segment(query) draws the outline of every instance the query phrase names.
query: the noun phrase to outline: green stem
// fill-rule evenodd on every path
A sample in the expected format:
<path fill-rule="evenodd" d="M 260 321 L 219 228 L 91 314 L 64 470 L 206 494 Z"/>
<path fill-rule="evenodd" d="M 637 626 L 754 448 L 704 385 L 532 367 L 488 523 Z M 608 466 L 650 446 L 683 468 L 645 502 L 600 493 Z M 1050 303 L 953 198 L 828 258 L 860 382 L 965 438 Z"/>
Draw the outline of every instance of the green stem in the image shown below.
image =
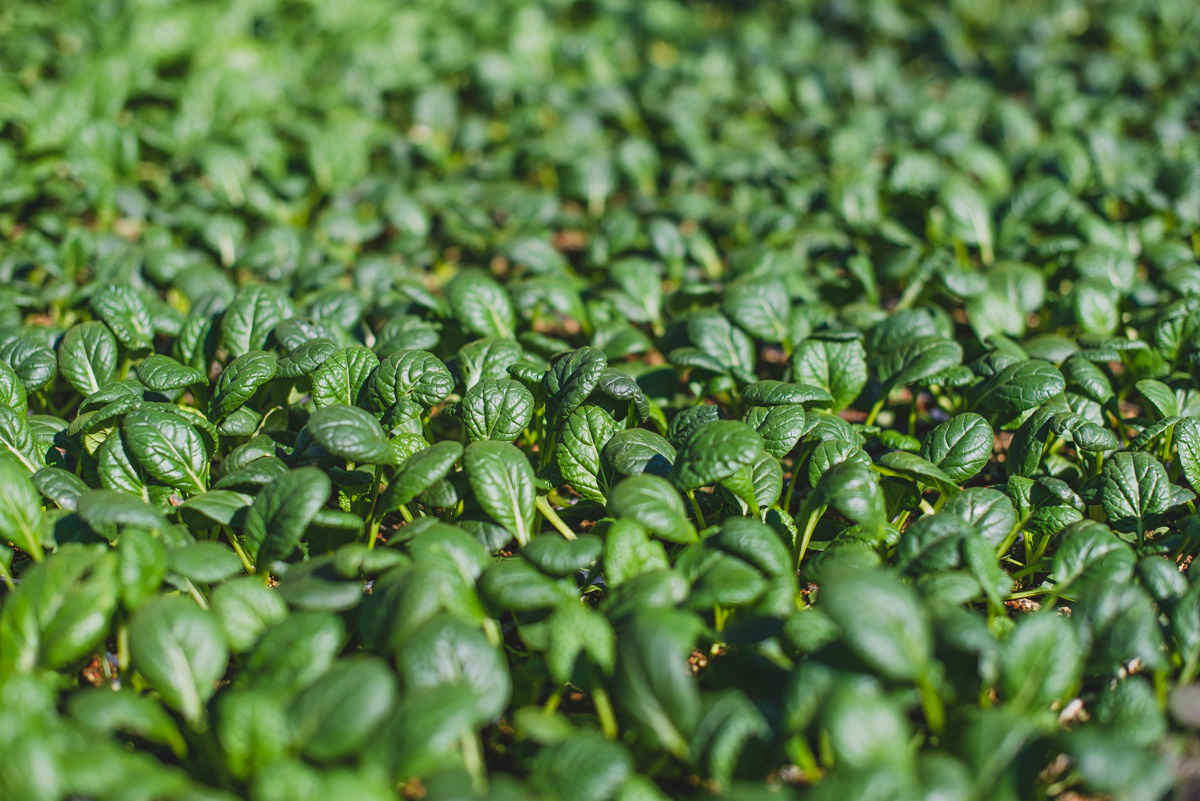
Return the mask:
<path fill-rule="evenodd" d="M 864 424 L 869 425 L 873 424 L 877 416 L 882 409 L 886 401 L 886 393 L 875 402 L 875 403 L 870 410 Z"/>
<path fill-rule="evenodd" d="M 564 523 L 553 508 L 546 497 L 539 495 L 536 499 L 536 504 L 537 508 L 556 530 L 560 533 L 568 540 L 575 541 L 577 538 L 573 531 Z"/>
<path fill-rule="evenodd" d="M 1028 516 L 1018 521 L 1016 525 L 1013 527 L 997 549 L 997 556 L 1002 558 L 1010 550 L 1022 528 L 1028 521 Z"/>
<path fill-rule="evenodd" d="M 610 699 L 604 687 L 598 681 L 592 688 L 592 697 L 594 706 L 601 725 L 602 732 L 607 739 L 616 739 L 619 733 L 618 726 Z"/>
<path fill-rule="evenodd" d="M 370 493 L 369 512 L 367 517 L 368 541 L 367 546 L 369 550 L 373 549 L 378 532 L 380 523 L 376 518 L 376 513 L 378 504 L 382 465 L 376 465 L 374 477 Z"/>
<path fill-rule="evenodd" d="M 255 574 L 255 567 L 252 565 L 233 531 L 226 525 L 222 525 L 221 527 L 239 558 L 248 574 Z"/>
<path fill-rule="evenodd" d="M 460 741 L 465 767 L 471 778 L 472 788 L 476 794 L 481 796 L 488 791 L 488 782 L 484 759 L 482 744 L 478 734 L 472 729 L 462 733 Z"/>
<path fill-rule="evenodd" d="M 1035 562 L 1012 574 L 1011 573 L 1011 578 L 1015 581 L 1037 572 L 1042 569 L 1042 561 L 1038 558 Z"/>
<path fill-rule="evenodd" d="M 129 637 L 128 622 L 122 617 L 117 629 L 117 654 L 119 671 L 123 674 L 128 670 L 130 662 L 130 654 L 128 641 Z"/>
<path fill-rule="evenodd" d="M 1197 668 L 1200 667 L 1200 649 L 1196 649 L 1189 655 L 1180 675 L 1180 683 L 1185 685 L 1191 683 L 1195 677 L 1197 672 Z"/>
<path fill-rule="evenodd" d="M 794 561 L 795 569 L 799 570 L 803 558 L 809 545 L 817 524 L 819 520 L 826 510 L 827 506 L 821 506 L 812 512 L 806 521 L 805 527 L 801 538 L 798 544 Z"/>
<path fill-rule="evenodd" d="M 557 711 L 560 702 L 565 689 L 565 685 L 558 685 L 543 705 L 543 712 L 549 715 Z"/>
<path fill-rule="evenodd" d="M 688 490 L 686 494 L 696 517 L 697 525 L 701 531 L 708 527 L 693 490 Z"/>
<path fill-rule="evenodd" d="M 944 729 L 945 715 L 944 704 L 936 689 L 927 676 L 922 676 L 918 681 L 918 686 L 920 690 L 922 706 L 927 722 L 932 732 L 936 735 L 940 735 Z"/>
<path fill-rule="evenodd" d="M 6 586 L 9 592 L 13 592 L 15 588 L 14 582 L 10 572 L 3 562 L 4 561 L 0 561 L 0 578 Z"/>
<path fill-rule="evenodd" d="M 398 510 L 407 523 L 412 523 L 414 519 L 411 511 L 406 504 L 399 504 Z"/>
<path fill-rule="evenodd" d="M 186 585 L 186 589 L 188 593 L 197 603 L 203 610 L 208 611 L 209 606 L 207 601 L 195 586 L 189 579 L 183 579 Z"/>
<path fill-rule="evenodd" d="M 502 646 L 503 642 L 503 636 L 499 626 L 495 619 L 485 616 L 482 626 L 489 642 L 492 646 L 498 648 Z"/>
<path fill-rule="evenodd" d="M 725 625 L 730 613 L 719 604 L 714 604 L 714 626 L 715 630 L 718 634 L 723 632 Z"/>
<path fill-rule="evenodd" d="M 787 492 L 783 501 L 782 510 L 790 514 L 791 503 L 795 487 L 799 476 L 798 465 L 798 460 L 793 465 L 793 473 L 790 480 Z"/>
<path fill-rule="evenodd" d="M 814 784 L 818 782 L 821 775 L 821 771 L 817 760 L 810 746 L 802 734 L 797 734 L 788 741 L 785 747 L 788 757 L 799 767 L 804 771 L 805 777 L 810 784 Z"/>
<path fill-rule="evenodd" d="M 1005 597 L 1004 600 L 1018 600 L 1035 597 L 1042 595 L 1051 595 L 1053 591 L 1044 589 L 1033 589 L 1015 593 L 1013 593 Z"/>

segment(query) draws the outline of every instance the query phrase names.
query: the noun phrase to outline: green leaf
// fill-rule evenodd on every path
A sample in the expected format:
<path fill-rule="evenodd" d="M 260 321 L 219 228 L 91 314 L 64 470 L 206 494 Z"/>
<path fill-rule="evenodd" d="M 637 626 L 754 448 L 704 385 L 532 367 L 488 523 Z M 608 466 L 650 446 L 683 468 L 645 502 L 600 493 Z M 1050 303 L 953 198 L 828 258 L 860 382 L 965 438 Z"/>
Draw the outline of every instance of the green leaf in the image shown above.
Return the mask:
<path fill-rule="evenodd" d="M 217 682 L 225 673 L 228 661 L 228 651 L 223 632 L 213 615 L 203 610 L 190 599 L 178 596 L 157 598 L 139 609 L 129 623 L 129 645 L 133 666 L 159 694 L 166 704 L 180 713 L 195 729 L 203 728 L 206 715 L 205 704 L 215 691 Z"/>
<path fill-rule="evenodd" d="M 391 713 L 396 700 L 396 681 L 393 673 L 381 658 L 359 655 L 339 660 L 317 683 L 310 686 L 295 699 L 289 710 L 295 737 L 304 755 L 318 762 L 332 762 L 358 752 Z"/>
<path fill-rule="evenodd" d="M 938 425 L 923 439 L 920 455 L 936 466 L 955 483 L 962 483 L 977 474 L 988 463 L 994 443 L 994 433 L 984 418 L 971 412 L 957 415 L 946 422 Z"/>
<path fill-rule="evenodd" d="M 39 451 L 25 414 L 8 407 L 0 406 L 0 457 L 9 456 L 22 465 L 30 472 L 35 472 L 44 466 L 44 458 Z"/>
<path fill-rule="evenodd" d="M 504 288 L 482 270 L 468 269 L 459 272 L 445 288 L 445 297 L 453 315 L 468 332 L 481 336 L 512 339 L 515 331 L 515 317 L 510 299 Z"/>
<path fill-rule="evenodd" d="M 1118 452 L 1104 463 L 1099 484 L 1099 498 L 1111 526 L 1119 532 L 1143 534 L 1155 528 L 1164 512 L 1195 497 L 1190 491 L 1172 485 L 1165 469 L 1159 461 L 1145 452 Z"/>
<path fill-rule="evenodd" d="M 893 389 L 914 384 L 933 377 L 961 363 L 963 354 L 962 347 L 956 342 L 937 335 L 931 335 L 903 341 L 892 348 L 885 342 L 883 350 L 871 354 L 870 363 L 879 377 L 885 397 Z"/>
<path fill-rule="evenodd" d="M 40 562 L 44 554 L 42 545 L 43 511 L 37 488 L 28 471 L 11 460 L 0 458 L 0 539 L 11 543 Z"/>
<path fill-rule="evenodd" d="M 934 487 L 947 496 L 956 494 L 960 489 L 955 481 L 938 466 L 921 456 L 903 451 L 892 451 L 880 457 L 877 462 L 878 466 L 911 479 L 923 485 Z"/>
<path fill-rule="evenodd" d="M 340 404 L 318 408 L 310 417 L 306 426 L 313 439 L 332 456 L 359 464 L 377 465 L 395 463 L 395 452 L 378 420 L 368 412 L 358 407 Z"/>
<path fill-rule="evenodd" d="M 291 310 L 289 300 L 278 288 L 265 286 L 248 286 L 242 288 L 221 317 L 221 342 L 236 359 L 264 348 L 271 333 L 277 325 L 290 316 Z"/>
<path fill-rule="evenodd" d="M 168 556 L 164 542 L 143 528 L 127 528 L 122 533 L 116 547 L 118 576 L 120 580 L 120 597 L 125 609 L 134 610 L 143 605 L 157 595 L 166 576 L 168 564 Z"/>
<path fill-rule="evenodd" d="M 971 406 L 1006 416 L 1010 416 L 1036 408 L 1065 390 L 1065 380 L 1060 372 L 1051 364 L 1038 360 L 1029 360 L 1008 364 L 969 390 L 968 397 Z"/>
<path fill-rule="evenodd" d="M 568 598 L 561 585 L 538 571 L 527 561 L 520 559 L 510 559 L 495 563 L 481 576 L 478 585 L 479 597 L 493 610 L 521 613 L 553 608 L 561 604 Z"/>
<path fill-rule="evenodd" d="M 454 381 L 448 369 L 436 356 L 424 351 L 399 351 L 390 355 L 381 362 L 370 383 L 369 393 L 376 411 L 382 413 L 386 412 L 403 399 L 411 398 L 427 410 L 445 399 L 453 389 Z"/>
<path fill-rule="evenodd" d="M 561 474 L 579 494 L 588 499 L 603 503 L 610 479 L 606 472 L 601 455 L 603 449 L 619 429 L 619 425 L 599 406 L 586 405 L 578 408 L 567 417 L 559 438 L 557 453 L 557 461 Z"/>
<path fill-rule="evenodd" d="M 337 351 L 337 345 L 330 339 L 323 337 L 319 337 L 302 343 L 290 351 L 287 356 L 278 361 L 277 370 L 280 378 L 294 379 L 313 374 Z"/>
<path fill-rule="evenodd" d="M 369 408 L 368 390 L 374 371 L 381 365 L 378 357 L 368 347 L 353 345 L 331 354 L 311 376 L 313 402 L 318 408 L 339 404 Z"/>
<path fill-rule="evenodd" d="M 820 718 L 824 730 L 828 735 L 830 747 L 839 767 L 844 770 L 860 771 L 884 765 L 903 765 L 911 759 L 910 752 L 899 745 L 911 738 L 910 724 L 900 708 L 875 683 L 843 681 L 836 685 L 825 702 Z"/>
<path fill-rule="evenodd" d="M 157 745 L 167 746 L 178 757 L 184 757 L 187 752 L 187 747 L 175 721 L 158 700 L 149 695 L 140 695 L 131 690 L 112 691 L 106 688 L 97 688 L 80 691 L 70 696 L 67 706 L 69 713 L 74 720 L 92 732 L 105 735 L 123 734 L 131 735 Z"/>
<path fill-rule="evenodd" d="M 58 550 L 52 557 L 24 571 L 18 589 L 7 596 L 0 614 L 0 675 L 10 676 L 14 673 L 30 673 L 36 669 L 59 670 L 77 666 L 102 644 L 110 633 L 110 622 L 117 605 L 117 586 L 114 556 L 100 549 L 69 546 Z"/>
<path fill-rule="evenodd" d="M 1146 379 L 1136 382 L 1136 387 L 1138 391 L 1156 413 L 1156 418 L 1160 419 L 1181 416 L 1180 404 L 1175 392 L 1166 385 L 1153 379 Z"/>
<path fill-rule="evenodd" d="M 287 755 L 293 748 L 293 727 L 280 700 L 271 696 L 234 690 L 222 693 L 217 701 L 216 734 L 226 764 L 233 775 L 240 779 L 247 779 L 263 770 L 273 763 L 284 764 Z"/>
<path fill-rule="evenodd" d="M 121 344 L 131 351 L 152 348 L 154 333 L 149 311 L 144 301 L 132 288 L 125 286 L 109 286 L 92 296 L 90 303 L 92 314 L 109 328 Z"/>
<path fill-rule="evenodd" d="M 451 441 L 441 441 L 412 455 L 399 466 L 395 477 L 389 484 L 380 502 L 383 509 L 393 509 L 410 502 L 436 482 L 446 477 L 464 454 L 464 449 L 459 443 Z"/>
<path fill-rule="evenodd" d="M 614 518 L 629 518 L 635 520 L 653 535 L 672 542 L 693 542 L 696 537 L 695 529 L 688 520 L 685 506 L 679 494 L 667 480 L 651 474 L 643 474 L 624 479 L 614 486 L 608 496 L 607 511 Z"/>
<path fill-rule="evenodd" d="M 289 615 L 286 603 L 278 593 L 263 585 L 262 581 L 254 577 L 245 577 L 224 582 L 213 590 L 210 603 L 212 611 L 220 624 L 233 653 L 240 654 L 248 651 L 265 631 L 284 620 Z"/>
<path fill-rule="evenodd" d="M 788 548 L 778 534 L 766 524 L 747 518 L 732 518 L 723 522 L 718 533 L 708 540 L 707 544 L 742 559 L 767 575 L 774 576 L 790 576 L 794 572 Z"/>
<path fill-rule="evenodd" d="M 888 573 L 861 570 L 836 573 L 825 580 L 820 589 L 820 607 L 840 627 L 844 641 L 860 660 L 883 676 L 898 681 L 920 680 L 929 671 L 932 657 L 933 636 L 929 622 L 914 593 Z"/>
<path fill-rule="evenodd" d="M 464 451 L 464 465 L 469 485 L 477 503 L 487 515 L 504 527 L 523 545 L 533 536 L 533 521 L 535 513 L 535 495 L 533 470 L 524 454 L 512 444 L 485 440 L 471 443 Z"/>
<path fill-rule="evenodd" d="M 671 483 L 681 490 L 692 490 L 726 479 L 742 468 L 752 466 L 763 452 L 763 440 L 754 429 L 739 421 L 719 420 L 705 424 L 691 433 L 682 443 L 678 451 L 675 464 L 669 476 Z"/>
<path fill-rule="evenodd" d="M 209 418 L 216 422 L 227 416 L 247 402 L 261 386 L 272 380 L 276 374 L 277 363 L 274 357 L 262 350 L 253 350 L 240 355 L 227 365 L 215 382 L 209 406 Z"/>
<path fill-rule="evenodd" d="M 27 393 L 24 385 L 14 370 L 4 361 L 0 361 L 0 406 L 6 406 L 19 413 L 25 413 L 27 409 Z"/>
<path fill-rule="evenodd" d="M 512 684 L 504 654 L 500 647 L 490 642 L 486 634 L 473 625 L 451 614 L 439 614 L 423 624 L 396 653 L 396 664 L 405 690 L 410 693 L 424 693 L 449 684 L 465 683 L 474 696 L 473 712 L 476 726 L 481 726 L 503 712 L 512 693 Z"/>
<path fill-rule="evenodd" d="M 809 457 L 807 474 L 810 486 L 816 487 L 821 479 L 833 466 L 846 462 L 852 462 L 868 469 L 872 466 L 872 461 L 858 445 L 837 437 L 823 440 L 816 444 Z"/>
<path fill-rule="evenodd" d="M 643 527 L 631 518 L 624 518 L 613 523 L 608 529 L 605 540 L 604 570 L 607 583 L 614 587 L 620 586 L 636 576 L 658 570 L 665 570 L 670 567 L 662 544 L 651 540 Z"/>
<path fill-rule="evenodd" d="M 748 276 L 736 280 L 726 285 L 721 298 L 722 312 L 756 338 L 768 342 L 790 342 L 788 320 L 790 309 L 790 297 L 782 281 L 777 278 Z M 753 368 L 752 359 L 748 367 Z"/>
<path fill-rule="evenodd" d="M 603 549 L 603 540 L 592 534 L 585 534 L 572 541 L 558 536 L 548 535 L 535 537 L 522 551 L 522 555 L 544 573 L 556 577 L 567 577 L 579 571 L 590 568 L 600 556 Z"/>
<path fill-rule="evenodd" d="M 672 610 L 651 610 L 640 613 L 619 635 L 614 677 L 615 697 L 628 717 L 649 740 L 682 759 L 686 759 L 689 749 L 689 742 L 702 714 L 700 692 L 688 669 L 687 659 L 701 628 L 700 620 L 692 615 Z"/>
<path fill-rule="evenodd" d="M 480 382 L 509 378 L 508 368 L 518 362 L 524 353 L 520 344 L 514 340 L 485 338 L 469 343 L 461 348 L 458 353 L 459 369 L 462 375 L 463 382 L 468 392 Z"/>
<path fill-rule="evenodd" d="M 34 393 L 47 387 L 53 382 L 57 374 L 57 358 L 53 350 L 40 340 L 30 337 L 22 337 L 0 346 L 0 361 L 10 366 L 26 393 Z"/>
<path fill-rule="evenodd" d="M 753 341 L 742 330 L 734 326 L 728 318 L 716 311 L 700 311 L 689 315 L 686 322 L 687 337 L 696 347 L 692 349 L 679 349 L 671 353 L 671 362 L 683 366 L 696 366 L 719 374 L 728 373 L 753 376 L 755 356 Z"/>
<path fill-rule="evenodd" d="M 1178 463 L 1183 475 L 1194 490 L 1200 487 L 1200 421 L 1192 417 L 1185 417 L 1176 423 L 1174 429 L 1174 437 L 1178 452 Z"/>
<path fill-rule="evenodd" d="M 517 381 L 507 378 L 481 380 L 468 389 L 458 409 L 471 441 L 492 440 L 503 442 L 512 442 L 528 427 L 532 419 L 535 403 L 534 395 Z"/>
<path fill-rule="evenodd" d="M 1023 617 L 1001 651 L 1002 687 L 1007 699 L 1020 708 L 1048 705 L 1057 700 L 1068 700 L 1078 689 L 1082 677 L 1084 652 L 1070 620 L 1054 614 L 1036 614 Z"/>
<path fill-rule="evenodd" d="M 743 401 L 752 406 L 774 406 L 810 403 L 824 405 L 832 402 L 833 398 L 829 392 L 819 387 L 800 383 L 791 383 L 772 380 L 762 380 L 749 385 L 742 392 Z"/>
<path fill-rule="evenodd" d="M 204 384 L 207 380 L 205 374 L 193 367 L 181 364 L 168 356 L 156 354 L 150 356 L 137 366 L 137 379 L 149 389 L 159 392 L 181 389 L 197 384 Z"/>
<path fill-rule="evenodd" d="M 62 508 L 71 511 L 75 510 L 78 500 L 89 488 L 83 480 L 68 471 L 54 467 L 44 467 L 32 475 L 33 481 L 42 495 Z"/>
<path fill-rule="evenodd" d="M 998 546 L 1018 523 L 1016 511 L 1009 497 L 997 490 L 991 488 L 971 487 L 949 499 L 943 508 L 944 513 L 959 517 L 977 531 L 985 541 L 994 547 Z"/>
<path fill-rule="evenodd" d="M 87 395 L 97 391 L 115 378 L 118 359 L 118 347 L 116 339 L 102 322 L 85 322 L 70 328 L 64 336 L 59 346 L 58 357 L 58 371 L 80 394 Z"/>
<path fill-rule="evenodd" d="M 676 451 L 667 440 L 655 433 L 642 429 L 628 429 L 615 432 L 603 448 L 602 453 L 603 460 L 622 476 L 631 476 L 643 473 L 664 476 L 669 472 L 676 457 Z"/>
<path fill-rule="evenodd" d="M 796 445 L 807 429 L 807 418 L 803 406 L 796 404 L 774 406 L 753 406 L 746 410 L 741 420 L 756 430 L 763 439 L 766 452 L 778 459 L 783 459 Z"/>
<path fill-rule="evenodd" d="M 172 572 L 189 580 L 206 584 L 215 584 L 243 572 L 243 566 L 239 558 L 230 547 L 218 542 L 210 541 L 200 541 L 181 548 L 176 548 L 168 552 L 167 565 Z"/>
<path fill-rule="evenodd" d="M 270 625 L 263 626 L 261 621 L 252 621 L 261 634 L 243 661 L 242 684 L 255 692 L 287 699 L 317 682 L 331 667 L 344 647 L 348 636 L 345 624 L 339 616 L 330 612 L 298 611 L 288 615 L 281 615 Z"/>
<path fill-rule="evenodd" d="M 1135 557 L 1129 546 L 1111 533 L 1107 526 L 1091 520 L 1082 520 L 1063 529 L 1060 536 L 1060 544 L 1054 555 L 1052 577 L 1062 591 L 1084 576 L 1118 583 L 1127 581 L 1133 576 Z"/>
<path fill-rule="evenodd" d="M 869 377 L 865 350 L 859 340 L 835 341 L 816 339 L 808 339 L 797 346 L 792 358 L 792 378 L 798 382 L 822 388 L 832 396 L 832 410 L 840 411 L 850 406 L 862 391 Z"/>
<path fill-rule="evenodd" d="M 625 746 L 592 732 L 580 732 L 562 742 L 539 750 L 531 768 L 530 784 L 541 789 L 547 797 L 588 801 L 607 801 L 614 798 L 633 773 L 633 760 Z"/>
<path fill-rule="evenodd" d="M 552 426 L 558 428 L 573 411 L 583 403 L 596 387 L 607 366 L 607 360 L 602 351 L 593 348 L 585 347 L 572 352 L 557 360 L 551 367 L 545 378 L 546 406 L 548 415 L 553 421 Z"/>
<path fill-rule="evenodd" d="M 129 451 L 140 467 L 156 479 L 189 494 L 203 493 L 207 484 L 207 454 L 199 432 L 180 416 L 144 406 L 127 414 L 122 421 L 122 432 Z"/>
<path fill-rule="evenodd" d="M 245 536 L 248 553 L 255 558 L 255 567 L 260 570 L 271 565 L 274 561 L 285 559 L 295 550 L 309 525 L 328 499 L 332 488 L 328 476 L 316 468 L 304 467 L 284 474 L 273 480 L 260 491 L 246 517 Z"/>

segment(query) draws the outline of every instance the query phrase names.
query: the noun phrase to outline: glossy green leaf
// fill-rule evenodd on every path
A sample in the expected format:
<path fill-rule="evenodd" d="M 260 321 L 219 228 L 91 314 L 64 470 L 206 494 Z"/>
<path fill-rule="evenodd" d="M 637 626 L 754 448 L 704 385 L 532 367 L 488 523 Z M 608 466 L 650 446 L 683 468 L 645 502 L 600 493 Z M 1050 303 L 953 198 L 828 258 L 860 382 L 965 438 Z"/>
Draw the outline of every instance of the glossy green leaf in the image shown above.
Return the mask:
<path fill-rule="evenodd" d="M 511 444 L 486 440 L 471 443 L 465 450 L 463 459 L 468 481 L 476 502 L 491 518 L 504 527 L 523 545 L 533 534 L 533 520 L 535 512 L 535 494 L 533 470 L 523 453 Z"/>
<path fill-rule="evenodd" d="M 223 676 L 227 667 L 228 651 L 224 635 L 215 617 L 195 604 L 191 599 L 176 596 L 159 598 L 141 607 L 130 620 L 129 643 L 133 666 L 159 694 L 166 704 L 180 713 L 195 728 L 202 728 L 206 717 L 205 704 L 215 691 L 217 680 Z"/>

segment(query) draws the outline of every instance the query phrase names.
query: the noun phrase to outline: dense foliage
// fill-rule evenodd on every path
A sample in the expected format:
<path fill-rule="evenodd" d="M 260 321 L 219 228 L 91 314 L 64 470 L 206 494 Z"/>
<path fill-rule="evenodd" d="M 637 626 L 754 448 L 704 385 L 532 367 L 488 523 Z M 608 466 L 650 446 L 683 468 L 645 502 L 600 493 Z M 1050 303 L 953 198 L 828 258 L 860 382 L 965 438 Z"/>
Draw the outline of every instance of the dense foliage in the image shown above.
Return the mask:
<path fill-rule="evenodd" d="M 1200 6 L 1192 0 L 839 1 L 525 0 L 7 1 L 0 19 L 0 541 L 0 797 L 24 801 L 358 799 L 633 801 L 689 797 L 1008 800 L 1085 794 L 1153 801 L 1200 772 L 1200 589 L 1186 569 L 1200 548 L 1200 134 Z"/>

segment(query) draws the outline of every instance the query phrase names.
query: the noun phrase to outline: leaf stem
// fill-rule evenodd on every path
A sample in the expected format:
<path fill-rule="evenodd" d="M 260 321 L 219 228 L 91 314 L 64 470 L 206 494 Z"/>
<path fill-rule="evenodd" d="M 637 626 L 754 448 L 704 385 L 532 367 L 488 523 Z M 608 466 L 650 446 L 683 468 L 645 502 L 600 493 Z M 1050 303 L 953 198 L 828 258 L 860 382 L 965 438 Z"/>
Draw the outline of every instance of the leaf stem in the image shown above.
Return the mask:
<path fill-rule="evenodd" d="M 228 525 L 221 524 L 221 528 L 225 533 L 230 543 L 237 554 L 248 574 L 255 574 L 255 567 L 252 565 L 234 533 Z"/>
<path fill-rule="evenodd" d="M 4 564 L 2 560 L 0 560 L 0 578 L 6 586 L 9 592 L 11 592 L 15 590 L 14 582 L 10 572 Z"/>
<path fill-rule="evenodd" d="M 708 527 L 695 495 L 695 490 L 688 490 L 686 493 L 695 515 L 698 527 L 701 531 Z"/>
<path fill-rule="evenodd" d="M 189 579 L 184 579 L 188 593 L 204 611 L 208 611 L 209 606 L 207 601 L 195 586 Z"/>
<path fill-rule="evenodd" d="M 944 729 L 945 717 L 944 703 L 928 676 L 922 676 L 917 682 L 920 690 L 922 706 L 927 722 L 932 732 L 936 735 L 940 735 Z"/>
<path fill-rule="evenodd" d="M 797 545 L 798 545 L 794 562 L 796 570 L 799 571 L 801 563 L 809 545 L 817 524 L 819 520 L 826 510 L 827 506 L 824 505 L 819 507 L 811 513 L 806 521 L 805 527 L 802 536 Z"/>
<path fill-rule="evenodd" d="M 466 769 L 471 778 L 472 788 L 478 796 L 488 792 L 488 783 L 481 740 L 477 732 L 473 730 L 463 732 L 460 738 L 460 744 Z"/>
<path fill-rule="evenodd" d="M 606 690 L 600 683 L 596 682 L 591 691 L 594 706 L 601 726 L 602 732 L 607 739 L 616 739 L 619 733 L 619 729 L 611 702 Z"/>
<path fill-rule="evenodd" d="M 368 534 L 368 539 L 367 546 L 369 550 L 373 549 L 378 532 L 380 521 L 376 519 L 376 512 L 378 504 L 382 465 L 376 465 L 375 471 L 370 493 L 368 515 L 366 519 Z"/>
<path fill-rule="evenodd" d="M 551 505 L 546 497 L 539 495 L 536 499 L 536 507 L 551 524 L 560 533 L 568 540 L 575 541 L 577 538 L 573 531 L 561 519 Z"/>
<path fill-rule="evenodd" d="M 863 425 L 872 425 L 880 411 L 882 410 L 887 398 L 886 394 L 883 394 L 874 404 L 871 408 Z"/>

